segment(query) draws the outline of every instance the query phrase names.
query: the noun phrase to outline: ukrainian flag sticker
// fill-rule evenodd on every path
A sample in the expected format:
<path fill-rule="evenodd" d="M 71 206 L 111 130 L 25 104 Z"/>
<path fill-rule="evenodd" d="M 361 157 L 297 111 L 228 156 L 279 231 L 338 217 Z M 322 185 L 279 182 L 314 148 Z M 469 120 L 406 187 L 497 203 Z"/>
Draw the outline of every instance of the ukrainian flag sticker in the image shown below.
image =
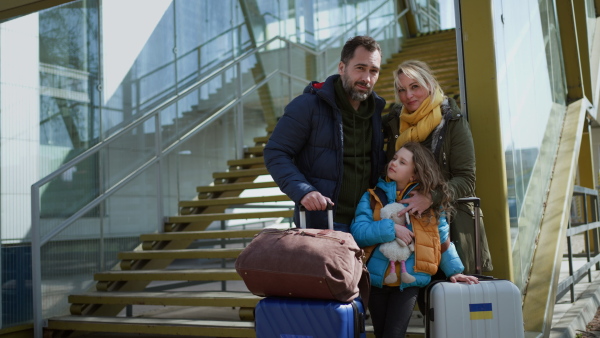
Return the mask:
<path fill-rule="evenodd" d="M 493 303 L 476 303 L 474 304 L 469 304 L 470 316 L 470 320 L 493 319 L 492 304 Z"/>

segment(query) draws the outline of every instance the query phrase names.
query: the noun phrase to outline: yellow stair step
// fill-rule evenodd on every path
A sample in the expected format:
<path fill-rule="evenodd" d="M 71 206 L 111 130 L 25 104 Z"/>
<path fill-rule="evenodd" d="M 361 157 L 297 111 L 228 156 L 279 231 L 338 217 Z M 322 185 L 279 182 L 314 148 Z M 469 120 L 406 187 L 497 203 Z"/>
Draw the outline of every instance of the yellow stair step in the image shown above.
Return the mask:
<path fill-rule="evenodd" d="M 293 210 L 279 210 L 275 211 L 248 212 L 244 213 L 225 213 L 205 214 L 191 215 L 175 216 L 169 217 L 167 223 L 188 223 L 210 221 L 221 221 L 228 220 L 247 219 L 268 218 L 291 217 L 293 216 Z"/>
<path fill-rule="evenodd" d="M 278 187 L 276 183 L 272 181 L 266 182 L 256 182 L 234 183 L 220 184 L 216 184 L 212 186 L 201 186 L 196 188 L 198 193 L 202 193 L 219 192 L 240 190 L 253 189 L 267 188 Z"/>
<path fill-rule="evenodd" d="M 94 280 L 107 282 L 118 281 L 216 281 L 241 280 L 241 278 L 235 269 L 223 268 L 217 268 L 213 269 L 188 269 L 142 270 L 129 270 L 125 271 L 117 270 L 101 272 L 94 274 Z"/>
<path fill-rule="evenodd" d="M 246 169 L 232 170 L 225 172 L 217 172 L 212 175 L 214 179 L 228 179 L 235 178 L 248 177 L 264 175 L 270 174 L 266 168 L 257 168 L 255 169 Z"/>
<path fill-rule="evenodd" d="M 254 203 L 274 202 L 285 201 L 291 201 L 287 195 L 273 195 L 271 196 L 245 197 L 231 197 L 208 199 L 197 200 L 183 201 L 179 202 L 179 207 L 200 207 L 222 205 L 236 205 Z"/>
<path fill-rule="evenodd" d="M 246 154 L 253 155 L 258 156 L 256 155 L 261 155 L 263 154 L 264 146 L 255 146 L 251 147 L 248 147 L 246 150 Z"/>
<path fill-rule="evenodd" d="M 69 303 L 74 304 L 109 304 L 132 305 L 193 306 L 239 307 L 254 307 L 262 297 L 256 296 L 248 292 L 220 291 L 208 291 L 204 292 L 196 291 L 180 291 L 176 292 L 172 291 L 154 292 L 103 292 L 98 291 L 75 295 L 70 295 L 68 299 Z"/>
<path fill-rule="evenodd" d="M 244 248 L 214 248 L 212 249 L 193 249 L 171 250 L 155 250 L 133 251 L 119 252 L 117 257 L 121 260 L 140 260 L 163 259 L 204 259 L 227 258 L 237 258 L 243 249 Z"/>
<path fill-rule="evenodd" d="M 140 236 L 140 241 L 162 241 L 185 240 L 217 239 L 226 238 L 251 238 L 264 229 L 260 228 L 258 229 L 234 230 L 197 231 L 187 232 L 154 233 L 152 234 L 144 234 Z"/>
<path fill-rule="evenodd" d="M 256 137 L 252 140 L 256 143 L 259 144 L 263 144 L 268 142 L 270 136 L 262 136 L 258 137 Z"/>
<path fill-rule="evenodd" d="M 227 321 L 205 320 L 181 319 L 153 318 L 125 317 L 104 317 L 82 316 L 64 316 L 52 318 L 48 321 L 47 329 L 51 330 L 100 332 L 113 333 L 161 335 L 171 335 L 205 337 L 256 337 L 253 322 L 245 321 Z"/>
<path fill-rule="evenodd" d="M 264 159 L 261 155 L 256 157 L 251 157 L 240 159 L 233 160 L 229 160 L 227 163 L 228 166 L 233 167 L 243 167 L 260 165 L 264 165 Z"/>

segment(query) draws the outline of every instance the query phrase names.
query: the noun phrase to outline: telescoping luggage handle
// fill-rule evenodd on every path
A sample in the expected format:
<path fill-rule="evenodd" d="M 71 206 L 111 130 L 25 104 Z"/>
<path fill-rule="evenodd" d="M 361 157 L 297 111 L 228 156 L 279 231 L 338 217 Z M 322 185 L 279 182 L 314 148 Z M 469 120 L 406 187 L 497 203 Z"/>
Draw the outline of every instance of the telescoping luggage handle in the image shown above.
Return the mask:
<path fill-rule="evenodd" d="M 468 197 L 462 198 L 457 199 L 457 202 L 462 203 L 474 203 L 474 228 L 475 246 L 476 274 L 481 275 L 482 273 L 482 266 L 480 248 L 479 226 L 480 216 L 480 198 L 476 197 Z"/>
<path fill-rule="evenodd" d="M 302 205 L 300 204 L 299 214 L 300 224 L 300 228 L 305 229 L 306 229 L 306 208 Z M 328 219 L 328 228 L 333 231 L 333 207 L 332 205 L 328 203 L 327 207 Z"/>

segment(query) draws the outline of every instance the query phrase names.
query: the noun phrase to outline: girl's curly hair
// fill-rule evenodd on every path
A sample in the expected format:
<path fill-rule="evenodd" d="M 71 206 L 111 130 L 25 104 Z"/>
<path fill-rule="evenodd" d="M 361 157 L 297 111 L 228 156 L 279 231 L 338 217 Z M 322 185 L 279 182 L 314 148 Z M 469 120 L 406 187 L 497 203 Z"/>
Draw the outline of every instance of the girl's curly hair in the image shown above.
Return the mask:
<path fill-rule="evenodd" d="M 414 170 L 420 184 L 417 188 L 421 191 L 439 195 L 439 205 L 432 205 L 431 208 L 437 218 L 439 218 L 441 212 L 444 210 L 449 218 L 454 209 L 452 205 L 453 197 L 448 185 L 444 178 L 440 168 L 431 151 L 424 146 L 417 142 L 408 142 L 401 147 L 411 151 L 413 155 Z"/>

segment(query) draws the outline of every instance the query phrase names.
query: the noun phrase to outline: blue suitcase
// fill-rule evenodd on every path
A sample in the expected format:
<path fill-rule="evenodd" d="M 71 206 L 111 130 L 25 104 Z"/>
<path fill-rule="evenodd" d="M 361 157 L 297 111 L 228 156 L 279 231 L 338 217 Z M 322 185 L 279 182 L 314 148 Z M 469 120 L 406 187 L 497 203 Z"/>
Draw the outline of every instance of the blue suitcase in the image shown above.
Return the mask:
<path fill-rule="evenodd" d="M 255 309 L 255 328 L 257 338 L 332 338 L 336 337 L 353 338 L 366 338 L 365 327 L 365 312 L 361 301 L 357 299 L 349 303 L 345 303 L 336 301 L 294 298 L 268 297 L 260 300 Z"/>

